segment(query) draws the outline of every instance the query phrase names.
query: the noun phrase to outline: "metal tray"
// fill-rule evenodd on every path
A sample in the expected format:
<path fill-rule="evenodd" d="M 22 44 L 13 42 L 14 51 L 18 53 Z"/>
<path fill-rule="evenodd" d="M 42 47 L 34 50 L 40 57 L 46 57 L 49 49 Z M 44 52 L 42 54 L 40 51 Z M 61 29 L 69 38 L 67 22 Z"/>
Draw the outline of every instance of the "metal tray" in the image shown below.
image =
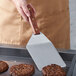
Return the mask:
<path fill-rule="evenodd" d="M 5 61 L 9 64 L 9 69 L 11 67 L 13 65 L 25 63 L 26 64 L 33 64 L 35 67 L 35 74 L 32 76 L 42 76 L 42 72 L 39 71 L 33 61 L 31 57 L 26 49 L 22 49 L 10 48 L 6 48 L 0 47 L 0 60 L 4 60 Z M 64 52 L 59 51 L 60 54 L 65 62 L 67 66 L 65 70 L 68 72 L 68 70 L 71 64 L 71 62 L 73 58 L 76 53 L 76 52 L 74 53 L 69 53 L 68 51 Z M 8 68 L 8 71 L 5 72 L 0 74 L 0 76 L 11 76 L 9 74 L 9 70 Z"/>
<path fill-rule="evenodd" d="M 0 60 L 3 60 L 7 62 L 9 66 L 9 67 L 8 71 L 5 72 L 0 74 L 0 76 L 10 76 L 9 71 L 9 70 L 12 65 L 23 64 L 31 64 L 35 66 L 35 74 L 32 76 L 42 76 L 42 73 L 39 71 L 38 70 L 33 61 L 31 58 L 18 57 L 12 56 L 0 56 Z"/>
<path fill-rule="evenodd" d="M 67 75 L 68 76 L 76 76 L 76 54 L 73 58 L 71 65 L 71 67 L 70 67 L 68 72 Z"/>

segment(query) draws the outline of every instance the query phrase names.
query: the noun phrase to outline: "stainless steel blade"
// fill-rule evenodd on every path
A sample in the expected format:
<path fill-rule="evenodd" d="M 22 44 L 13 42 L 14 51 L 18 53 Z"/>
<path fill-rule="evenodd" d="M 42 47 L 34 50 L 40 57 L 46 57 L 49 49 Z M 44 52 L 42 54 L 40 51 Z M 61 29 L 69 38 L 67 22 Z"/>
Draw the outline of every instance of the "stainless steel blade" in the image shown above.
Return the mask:
<path fill-rule="evenodd" d="M 33 59 L 39 70 L 41 71 L 44 66 L 52 64 L 56 64 L 61 66 L 62 67 L 66 67 L 66 65 L 63 60 L 60 56 L 56 49 L 52 43 L 52 42 L 49 41 L 46 36 L 41 33 L 39 35 L 35 35 L 33 34 L 28 43 L 26 47 L 28 51 Z"/>

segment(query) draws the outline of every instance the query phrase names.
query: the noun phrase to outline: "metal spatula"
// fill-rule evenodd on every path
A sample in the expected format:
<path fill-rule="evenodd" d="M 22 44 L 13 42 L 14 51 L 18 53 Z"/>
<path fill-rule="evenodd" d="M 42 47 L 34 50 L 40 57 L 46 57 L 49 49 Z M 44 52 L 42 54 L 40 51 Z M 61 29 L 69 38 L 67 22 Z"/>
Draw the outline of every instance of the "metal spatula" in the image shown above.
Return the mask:
<path fill-rule="evenodd" d="M 52 64 L 56 64 L 61 66 L 62 67 L 66 67 L 66 65 L 58 53 L 56 49 L 52 43 L 52 42 L 49 41 L 45 35 L 39 32 L 39 31 L 35 17 L 33 13 L 33 10 L 29 4 L 28 6 L 27 6 L 29 10 L 31 15 L 29 19 L 33 32 L 33 33 L 26 47 L 32 58 L 40 71 L 41 71 L 44 66 Z"/>

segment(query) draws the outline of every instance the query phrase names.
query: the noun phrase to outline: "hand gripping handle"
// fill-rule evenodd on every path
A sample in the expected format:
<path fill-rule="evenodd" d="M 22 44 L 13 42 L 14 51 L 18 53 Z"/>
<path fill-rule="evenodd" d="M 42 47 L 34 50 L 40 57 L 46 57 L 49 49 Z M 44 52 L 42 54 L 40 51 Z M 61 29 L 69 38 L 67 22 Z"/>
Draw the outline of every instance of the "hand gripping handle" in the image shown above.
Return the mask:
<path fill-rule="evenodd" d="M 40 32 L 38 28 L 37 23 L 35 18 L 33 9 L 29 3 L 27 6 L 29 10 L 30 14 L 29 21 L 31 25 L 33 32 L 35 35 L 40 34 Z"/>

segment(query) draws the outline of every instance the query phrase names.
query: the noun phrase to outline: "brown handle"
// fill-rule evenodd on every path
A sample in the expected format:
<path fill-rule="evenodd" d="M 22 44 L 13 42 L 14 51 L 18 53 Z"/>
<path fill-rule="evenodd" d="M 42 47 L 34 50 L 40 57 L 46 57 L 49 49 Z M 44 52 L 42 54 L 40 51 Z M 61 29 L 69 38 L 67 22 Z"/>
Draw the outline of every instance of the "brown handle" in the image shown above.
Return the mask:
<path fill-rule="evenodd" d="M 38 28 L 37 23 L 35 18 L 33 9 L 29 3 L 27 6 L 29 10 L 30 14 L 29 21 L 31 25 L 33 32 L 35 35 L 40 34 L 40 32 Z"/>

